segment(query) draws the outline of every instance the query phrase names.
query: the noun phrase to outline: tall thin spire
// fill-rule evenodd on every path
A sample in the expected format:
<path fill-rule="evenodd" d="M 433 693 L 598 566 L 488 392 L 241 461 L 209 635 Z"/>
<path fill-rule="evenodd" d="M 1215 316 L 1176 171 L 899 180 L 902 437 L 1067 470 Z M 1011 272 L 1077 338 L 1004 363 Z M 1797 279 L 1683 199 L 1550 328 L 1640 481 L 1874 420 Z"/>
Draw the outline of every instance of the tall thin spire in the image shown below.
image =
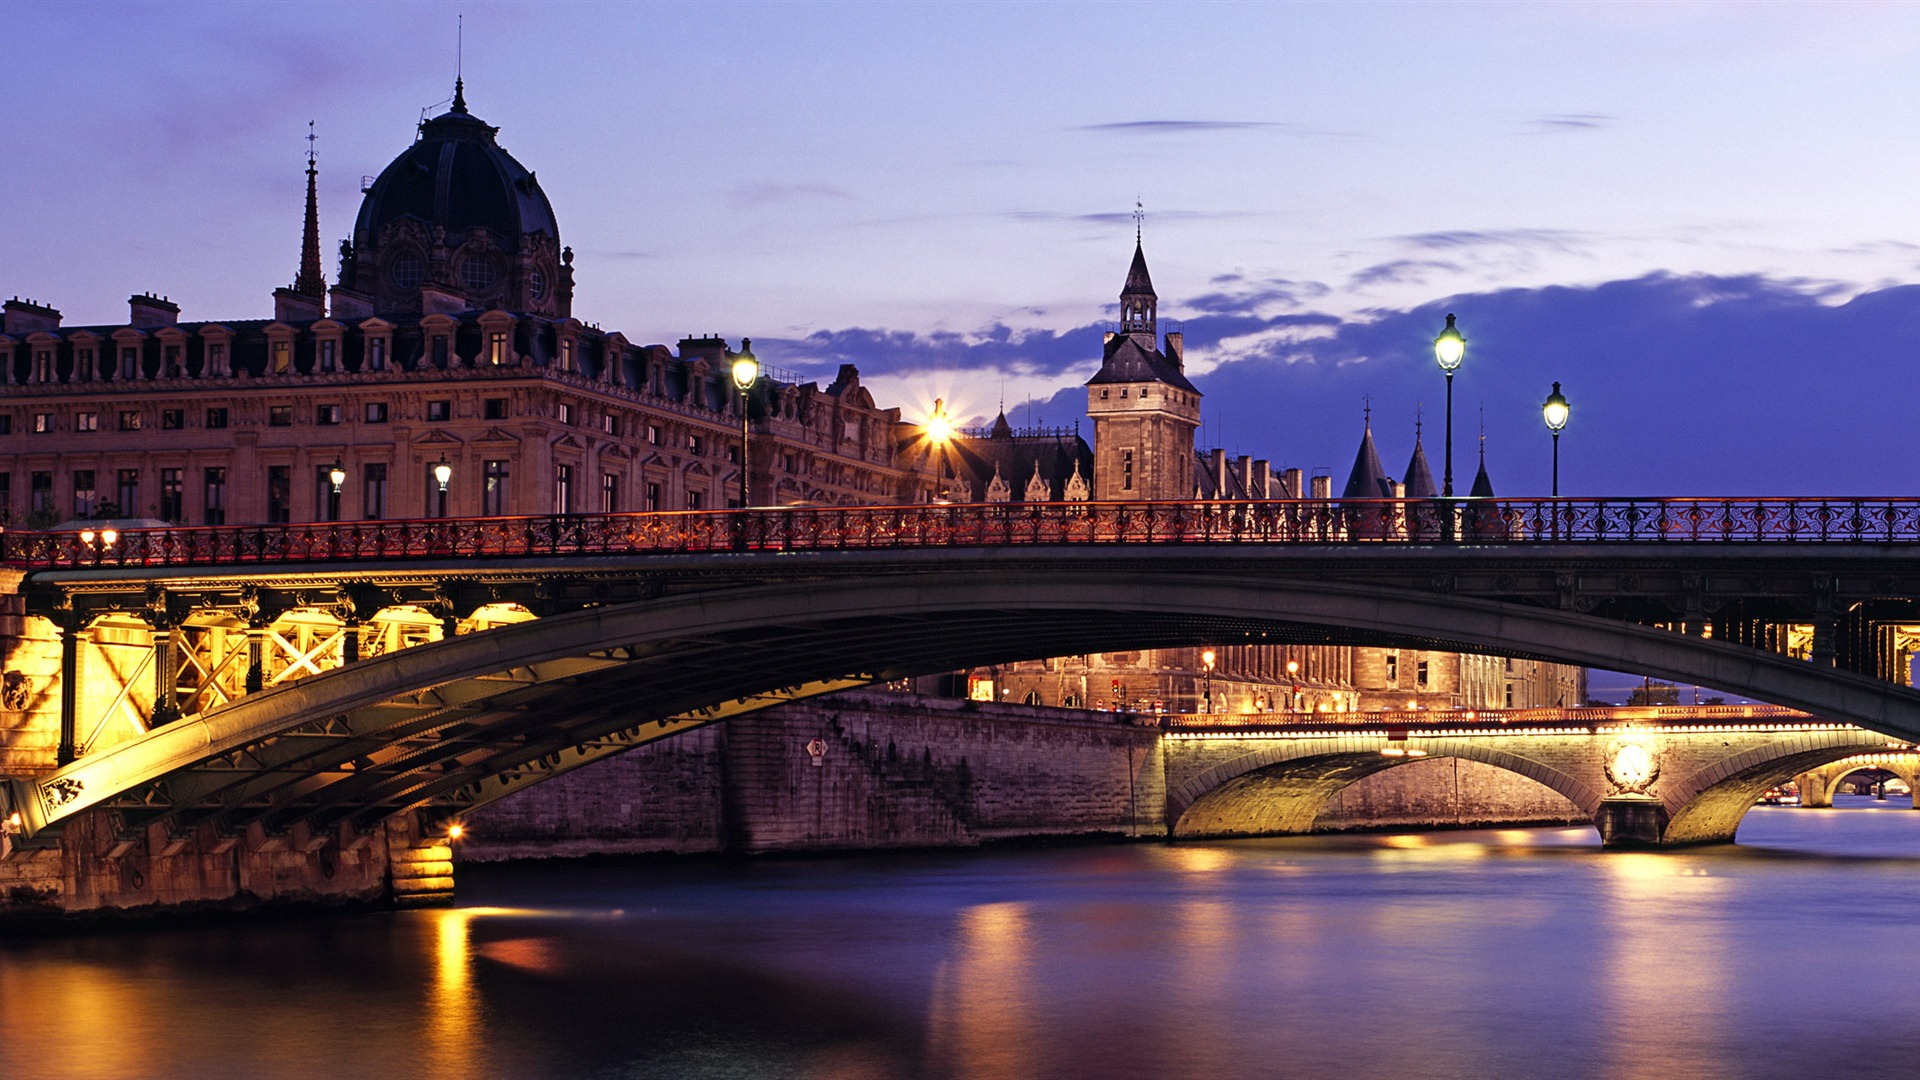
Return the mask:
<path fill-rule="evenodd" d="M 1136 225 L 1136 247 L 1142 245 L 1144 212 L 1142 200 L 1137 196 L 1134 214 Z"/>
<path fill-rule="evenodd" d="M 309 121 L 309 143 L 307 177 L 306 207 L 300 267 L 292 288 L 295 293 L 323 301 L 326 291 L 326 283 L 321 261 L 317 193 L 317 155 L 314 144 L 318 140 L 314 130 L 314 121 Z"/>
<path fill-rule="evenodd" d="M 464 36 L 464 17 L 461 13 L 457 18 L 456 61 L 456 78 L 455 91 L 450 111 L 460 113 L 468 112 L 464 97 L 463 84 Z"/>

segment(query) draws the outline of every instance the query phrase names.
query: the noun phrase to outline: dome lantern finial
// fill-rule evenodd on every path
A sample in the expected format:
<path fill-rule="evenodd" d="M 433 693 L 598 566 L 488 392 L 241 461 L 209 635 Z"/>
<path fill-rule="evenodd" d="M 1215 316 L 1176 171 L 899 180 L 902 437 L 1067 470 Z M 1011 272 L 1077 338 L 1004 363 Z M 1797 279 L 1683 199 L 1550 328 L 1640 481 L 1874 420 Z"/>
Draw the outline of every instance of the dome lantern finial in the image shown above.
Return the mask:
<path fill-rule="evenodd" d="M 464 98 L 463 81 L 462 77 L 456 77 L 456 85 L 451 107 L 451 111 L 464 114 L 468 112 L 467 106 Z"/>

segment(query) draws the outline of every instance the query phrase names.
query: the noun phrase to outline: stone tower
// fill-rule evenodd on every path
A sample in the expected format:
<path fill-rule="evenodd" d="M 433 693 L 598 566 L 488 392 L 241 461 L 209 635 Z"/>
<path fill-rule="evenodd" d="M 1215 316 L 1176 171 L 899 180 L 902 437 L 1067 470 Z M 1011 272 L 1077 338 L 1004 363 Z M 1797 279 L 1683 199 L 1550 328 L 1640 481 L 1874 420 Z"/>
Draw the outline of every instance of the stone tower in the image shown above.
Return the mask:
<path fill-rule="evenodd" d="M 1157 339 L 1157 300 L 1139 239 L 1121 295 L 1121 319 L 1118 330 L 1105 334 L 1103 366 L 1088 383 L 1088 413 L 1094 425 L 1094 500 L 1191 499 L 1195 495 L 1194 447 L 1201 394 L 1183 375 L 1183 334 L 1171 331 L 1164 337 L 1164 352 Z"/>

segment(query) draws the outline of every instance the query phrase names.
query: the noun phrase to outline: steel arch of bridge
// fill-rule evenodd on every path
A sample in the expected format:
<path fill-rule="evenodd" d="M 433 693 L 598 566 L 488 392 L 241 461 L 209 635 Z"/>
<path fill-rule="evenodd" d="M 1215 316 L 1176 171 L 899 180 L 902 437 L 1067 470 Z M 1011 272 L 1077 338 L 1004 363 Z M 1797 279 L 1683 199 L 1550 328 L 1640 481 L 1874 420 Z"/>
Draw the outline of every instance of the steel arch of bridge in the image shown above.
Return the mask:
<path fill-rule="evenodd" d="M 411 648 L 250 695 L 17 785 L 16 798 L 34 832 L 93 807 L 116 807 L 134 824 L 282 831 L 302 821 L 312 830 L 360 827 L 409 808 L 456 812 L 626 747 L 752 708 L 877 680 L 1039 656 L 1221 642 L 1395 644 L 1493 652 L 1624 670 L 1717 687 L 1910 740 L 1920 737 L 1920 693 L 1863 675 L 1755 649 L 1540 604 L 1330 577 L 1308 565 L 1286 574 L 1274 555 L 1239 559 L 1216 548 L 1180 547 L 1128 553 L 976 547 L 898 554 L 701 556 L 683 567 L 685 591 L 617 597 L 595 586 L 596 606 Z M 603 581 L 648 574 L 655 561 L 597 563 Z M 99 583 L 90 571 L 60 576 L 61 588 Z"/>

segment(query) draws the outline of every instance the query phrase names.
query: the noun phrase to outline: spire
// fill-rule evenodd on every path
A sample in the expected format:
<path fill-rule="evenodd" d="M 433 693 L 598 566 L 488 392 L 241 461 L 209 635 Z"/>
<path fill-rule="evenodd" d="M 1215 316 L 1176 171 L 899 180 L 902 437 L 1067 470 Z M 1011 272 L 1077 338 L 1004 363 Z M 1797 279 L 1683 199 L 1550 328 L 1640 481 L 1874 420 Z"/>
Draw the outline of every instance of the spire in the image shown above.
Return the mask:
<path fill-rule="evenodd" d="M 466 114 L 468 110 L 464 97 L 463 84 L 463 78 L 457 77 L 455 92 L 451 106 L 451 112 Z"/>
<path fill-rule="evenodd" d="M 1469 493 L 1469 497 L 1478 498 L 1489 498 L 1494 497 L 1495 493 L 1486 469 L 1485 456 L 1485 437 L 1484 426 L 1479 437 L 1479 466 Z"/>
<path fill-rule="evenodd" d="M 1393 483 L 1383 469 L 1371 432 L 1369 403 L 1366 412 L 1366 424 L 1354 464 L 1342 493 L 1342 498 L 1352 499 L 1357 498 L 1366 499 L 1392 497 Z"/>
<path fill-rule="evenodd" d="M 1142 212 L 1136 201 L 1136 247 L 1121 295 L 1122 333 L 1144 335 L 1150 348 L 1157 334 L 1157 296 L 1152 285 L 1140 236 Z"/>
<path fill-rule="evenodd" d="M 326 292 L 326 284 L 321 262 L 317 194 L 317 156 L 313 146 L 318 137 L 314 132 L 314 123 L 310 121 L 308 138 L 309 144 L 305 221 L 299 272 L 292 286 L 294 292 L 318 300 L 323 299 Z"/>
<path fill-rule="evenodd" d="M 1416 418 L 1416 443 L 1404 478 L 1405 494 L 1407 498 L 1430 498 L 1438 494 L 1430 466 L 1424 452 L 1421 437 L 1421 421 Z"/>

